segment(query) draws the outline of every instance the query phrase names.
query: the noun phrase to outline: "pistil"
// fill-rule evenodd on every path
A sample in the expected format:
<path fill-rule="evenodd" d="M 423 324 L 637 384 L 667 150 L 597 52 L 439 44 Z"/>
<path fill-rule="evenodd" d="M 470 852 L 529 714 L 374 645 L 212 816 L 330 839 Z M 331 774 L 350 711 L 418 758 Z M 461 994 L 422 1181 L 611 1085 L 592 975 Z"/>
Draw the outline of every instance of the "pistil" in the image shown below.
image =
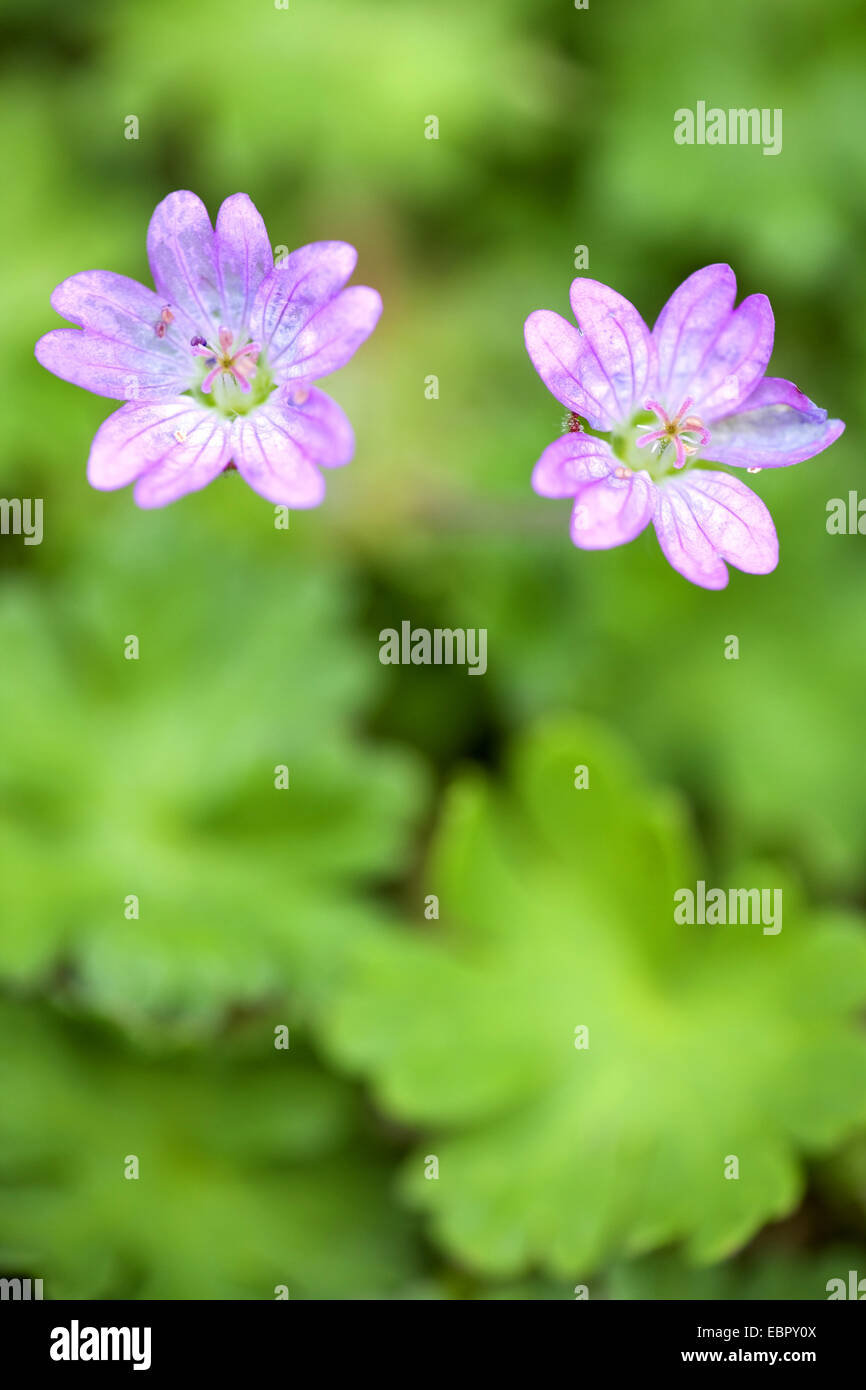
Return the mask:
<path fill-rule="evenodd" d="M 233 352 L 234 335 L 228 328 L 220 327 L 218 337 L 219 346 L 215 347 L 199 336 L 193 338 L 190 343 L 193 355 L 205 357 L 211 369 L 202 381 L 200 389 L 205 394 L 210 393 L 217 378 L 226 375 L 230 376 L 243 394 L 251 391 L 251 381 L 255 376 L 256 366 L 261 347 L 258 343 L 250 342 Z"/>
<path fill-rule="evenodd" d="M 698 416 L 689 414 L 694 402 L 690 397 L 684 401 L 675 415 L 669 418 L 664 406 L 653 400 L 644 401 L 644 408 L 656 415 L 661 424 L 655 429 L 648 425 L 637 426 L 643 435 L 635 441 L 637 448 L 652 446 L 652 451 L 660 455 L 672 444 L 675 451 L 674 468 L 681 469 L 686 465 L 688 459 L 709 443 L 710 433 Z"/>

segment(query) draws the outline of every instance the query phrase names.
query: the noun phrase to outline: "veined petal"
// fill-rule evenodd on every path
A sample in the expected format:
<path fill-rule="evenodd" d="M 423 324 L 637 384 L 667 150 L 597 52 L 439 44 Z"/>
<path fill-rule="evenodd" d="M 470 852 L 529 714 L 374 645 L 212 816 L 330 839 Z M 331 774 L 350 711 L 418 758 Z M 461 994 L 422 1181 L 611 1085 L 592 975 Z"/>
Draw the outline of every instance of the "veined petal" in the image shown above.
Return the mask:
<path fill-rule="evenodd" d="M 51 297 L 51 303 L 56 312 L 69 321 L 100 336 L 133 347 L 147 359 L 147 365 L 161 372 L 171 358 L 180 363 L 182 374 L 192 377 L 188 343 L 176 324 L 160 318 L 167 303 L 154 292 L 131 278 L 105 270 L 90 270 L 73 275 L 57 286 Z"/>
<path fill-rule="evenodd" d="M 216 242 L 217 270 L 222 303 L 221 318 L 222 324 L 232 329 L 238 341 L 246 334 L 256 293 L 264 280 L 273 268 L 273 254 L 263 219 L 247 194 L 239 193 L 227 198 L 221 205 L 216 221 Z"/>
<path fill-rule="evenodd" d="M 281 382 L 296 380 L 315 381 L 336 371 L 345 365 L 374 330 L 382 313 L 382 301 L 378 292 L 370 287 L 354 286 L 344 290 L 316 313 L 280 355 L 274 366 L 274 359 L 269 359 L 276 378 Z"/>
<path fill-rule="evenodd" d="M 150 479 L 135 498 L 142 506 L 156 506 L 204 486 L 230 461 L 229 424 L 215 412 L 204 409 L 189 397 L 179 396 L 162 401 L 131 402 L 113 413 L 100 427 L 92 443 L 87 472 L 88 480 L 95 489 L 108 490 L 120 488 L 145 475 Z"/>
<path fill-rule="evenodd" d="M 282 408 L 269 402 L 251 415 L 238 417 L 234 422 L 232 433 L 233 457 L 237 467 L 246 482 L 257 492 L 271 502 L 301 509 L 314 507 L 320 504 L 325 494 L 325 483 L 321 471 L 310 459 L 287 428 Z"/>
<path fill-rule="evenodd" d="M 189 387 L 192 376 L 191 361 L 174 352 L 145 352 L 134 344 L 84 329 L 57 329 L 46 333 L 36 344 L 35 355 L 40 364 L 61 378 L 96 394 L 119 400 L 155 399 L 177 395 Z"/>
<path fill-rule="evenodd" d="M 693 397 L 695 411 L 706 423 L 733 412 L 748 398 L 763 377 L 772 352 L 774 337 L 774 319 L 768 298 L 762 294 L 754 294 L 743 301 L 724 324 L 688 387 L 687 394 Z"/>
<path fill-rule="evenodd" d="M 592 279 L 579 277 L 573 281 L 570 293 L 571 305 L 580 330 L 592 350 L 594 363 L 585 352 L 581 379 L 595 397 L 603 403 L 609 416 L 618 421 L 627 421 L 651 391 L 655 374 L 655 346 L 650 333 L 640 314 L 628 300 L 607 286 Z"/>
<path fill-rule="evenodd" d="M 605 390 L 601 382 L 601 397 L 595 394 L 595 388 L 599 388 L 599 367 L 591 346 L 572 324 L 553 311 L 537 310 L 529 314 L 525 324 L 525 344 L 532 363 L 548 390 L 565 407 L 586 419 L 594 429 L 612 430 L 618 422 L 618 416 L 610 413 L 610 389 Z"/>
<path fill-rule="evenodd" d="M 733 271 L 726 265 L 712 265 L 692 274 L 675 292 L 661 312 L 652 333 L 658 348 L 658 391 L 671 413 L 689 396 L 695 411 L 705 422 L 733 412 L 749 396 L 763 376 L 772 351 L 775 323 L 768 299 L 763 295 L 750 295 L 736 310 L 732 309 L 737 287 Z"/>
<path fill-rule="evenodd" d="M 660 312 L 652 331 L 658 354 L 657 377 L 658 392 L 672 413 L 689 394 L 688 384 L 696 376 L 701 363 L 732 311 L 736 295 L 736 280 L 732 268 L 725 264 L 713 264 L 694 272 L 674 292 Z"/>
<path fill-rule="evenodd" d="M 170 194 L 157 205 L 150 222 L 147 237 L 147 253 L 157 292 L 180 320 L 188 337 L 198 335 L 210 339 L 219 329 L 222 300 L 216 262 L 215 237 L 208 213 L 202 201 L 190 191 L 178 191 Z"/>
<path fill-rule="evenodd" d="M 312 462 L 329 467 L 343 466 L 351 461 L 355 447 L 354 431 L 348 418 L 338 403 L 316 387 L 290 386 L 280 390 L 270 400 L 267 407 L 274 420 L 279 422 L 289 436 Z"/>
<path fill-rule="evenodd" d="M 823 451 L 841 435 L 845 427 L 841 420 L 829 419 L 827 411 L 817 406 L 790 381 L 777 378 L 764 378 L 736 413 L 714 421 L 710 442 L 703 454 L 712 461 L 732 466 L 769 468 L 789 466 L 806 460 Z"/>
<path fill-rule="evenodd" d="M 778 562 L 778 542 L 772 517 L 761 499 L 735 476 L 692 468 L 683 475 L 666 478 L 656 489 L 656 503 L 653 522 L 662 549 L 671 566 L 692 582 L 706 588 L 721 589 L 728 584 L 727 561 L 747 573 L 765 574 L 774 570 Z"/>
<path fill-rule="evenodd" d="M 585 484 L 608 476 L 617 467 L 617 461 L 607 441 L 585 433 L 569 432 L 554 441 L 545 449 L 535 466 L 532 477 L 532 487 L 538 495 L 551 498 L 573 497 Z"/>
<path fill-rule="evenodd" d="M 252 311 L 250 329 L 253 338 L 262 345 L 272 367 L 289 352 L 302 330 L 343 288 L 355 268 L 358 252 L 346 242 L 326 241 L 309 244 L 297 249 L 275 266 L 259 287 Z"/>
<path fill-rule="evenodd" d="M 611 474 L 601 480 L 587 484 L 577 494 L 571 520 L 571 538 L 574 544 L 585 549 L 601 549 L 614 547 L 631 541 L 646 528 L 653 515 L 655 487 L 647 472 L 629 473 L 624 479 Z"/>
<path fill-rule="evenodd" d="M 223 471 L 230 460 L 229 433 L 227 422 L 223 420 L 213 420 L 208 412 L 208 417 L 199 421 L 185 442 L 168 453 L 160 463 L 143 474 L 134 485 L 133 497 L 139 507 L 147 509 L 162 507 L 190 493 L 203 489 Z"/>

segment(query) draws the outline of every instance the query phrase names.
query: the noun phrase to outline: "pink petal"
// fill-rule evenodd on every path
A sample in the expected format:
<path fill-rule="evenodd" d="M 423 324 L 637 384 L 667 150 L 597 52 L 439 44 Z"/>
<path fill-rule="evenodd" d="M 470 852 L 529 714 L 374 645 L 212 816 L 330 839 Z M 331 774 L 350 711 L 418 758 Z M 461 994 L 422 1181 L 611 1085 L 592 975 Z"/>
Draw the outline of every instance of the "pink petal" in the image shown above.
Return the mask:
<path fill-rule="evenodd" d="M 228 422 L 214 412 L 203 409 L 188 397 L 180 396 L 163 401 L 131 402 L 113 413 L 100 427 L 92 443 L 87 472 L 90 485 L 101 490 L 114 490 L 146 475 L 136 499 L 141 506 L 156 506 L 204 486 L 230 461 Z"/>
<path fill-rule="evenodd" d="M 716 420 L 712 427 L 710 443 L 702 455 L 715 462 L 732 466 L 768 468 L 790 466 L 806 460 L 823 451 L 841 435 L 845 427 L 841 420 L 829 419 L 827 411 L 818 407 L 792 383 L 783 379 L 765 377 L 735 414 Z"/>
<path fill-rule="evenodd" d="M 683 475 L 666 478 L 656 489 L 656 506 L 653 521 L 660 544 L 670 564 L 693 583 L 712 589 L 723 589 L 728 583 L 727 561 L 745 572 L 765 574 L 774 570 L 778 562 L 778 542 L 772 518 L 762 500 L 737 478 L 724 473 L 693 469 Z"/>
<path fill-rule="evenodd" d="M 257 492 L 271 502 L 301 509 L 314 507 L 320 504 L 325 494 L 325 482 L 320 470 L 310 460 L 287 427 L 284 409 L 270 401 L 250 416 L 237 418 L 234 423 L 232 437 L 234 461 L 245 481 Z"/>
<path fill-rule="evenodd" d="M 196 195 L 188 191 L 178 191 L 169 195 L 159 203 L 152 216 L 147 235 L 147 252 L 158 295 L 171 306 L 187 337 L 198 335 L 210 340 L 220 326 L 222 299 L 217 269 L 214 232 L 205 206 Z"/>
<path fill-rule="evenodd" d="M 100 336 L 135 348 L 146 358 L 151 369 L 162 373 L 172 359 L 182 375 L 191 379 L 188 342 L 176 324 L 162 321 L 161 315 L 166 303 L 155 292 L 126 276 L 103 270 L 90 270 L 73 275 L 57 286 L 51 297 L 52 307 L 65 319 Z"/>
<path fill-rule="evenodd" d="M 531 487 L 541 496 L 554 498 L 573 497 L 581 487 L 590 482 L 607 476 L 617 467 L 617 461 L 607 441 L 584 433 L 570 432 L 553 441 L 545 450 L 534 467 Z"/>
<path fill-rule="evenodd" d="M 724 324 L 686 393 L 693 395 L 695 411 L 706 423 L 733 412 L 748 398 L 763 377 L 772 352 L 774 337 L 774 318 L 767 296 L 756 293 L 744 300 Z"/>
<path fill-rule="evenodd" d="M 289 386 L 276 393 L 268 403 L 269 410 L 310 461 L 326 467 L 338 467 L 349 463 L 354 455 L 355 441 L 352 426 L 341 407 L 329 396 L 318 388 L 296 387 Z"/>
<path fill-rule="evenodd" d="M 696 376 L 701 362 L 732 311 L 736 295 L 736 281 L 733 270 L 727 264 L 713 264 L 694 272 L 674 292 L 661 311 L 652 331 L 658 354 L 657 380 L 659 393 L 672 411 L 691 393 L 687 389 L 689 381 Z"/>
<path fill-rule="evenodd" d="M 653 515 L 655 487 L 646 471 L 631 474 L 625 478 L 619 478 L 612 474 L 605 478 L 582 487 L 577 494 L 571 520 L 571 538 L 574 544 L 585 549 L 604 549 L 614 547 L 631 541 L 646 528 Z"/>
<path fill-rule="evenodd" d="M 774 320 L 767 296 L 751 295 L 732 313 L 737 284 L 731 267 L 717 263 L 695 272 L 676 290 L 660 314 L 652 332 L 658 349 L 658 392 L 670 412 L 676 411 L 687 396 L 692 398 L 694 411 L 706 421 L 733 412 L 750 394 L 764 374 L 773 346 Z"/>
<path fill-rule="evenodd" d="M 598 384 L 598 364 L 591 346 L 569 322 L 553 311 L 537 310 L 528 315 L 525 325 L 525 340 L 527 351 L 537 372 L 552 395 L 567 408 L 586 419 L 594 429 L 613 430 L 619 419 L 608 408 L 611 396 L 602 383 L 601 395 L 594 394 Z"/>
<path fill-rule="evenodd" d="M 280 382 L 295 380 L 315 381 L 332 373 L 344 366 L 373 331 L 382 312 L 382 301 L 377 291 L 371 288 L 353 286 L 343 291 L 315 314 L 288 347 L 281 352 L 275 373 Z"/>
<path fill-rule="evenodd" d="M 221 322 L 232 329 L 237 342 L 247 335 L 252 306 L 259 287 L 273 268 L 273 254 L 263 219 L 247 194 L 238 193 L 226 199 L 219 210 L 216 225 L 217 270 L 221 296 Z"/>
<path fill-rule="evenodd" d="M 627 421 L 642 404 L 654 380 L 655 368 L 655 347 L 650 332 L 639 313 L 627 299 L 600 282 L 587 278 L 576 278 L 571 285 L 570 300 L 578 325 L 593 354 L 583 353 L 581 383 L 604 405 L 609 417 L 617 421 Z"/>
<path fill-rule="evenodd" d="M 357 260 L 356 249 L 345 242 L 327 241 L 306 245 L 296 250 L 274 267 L 258 289 L 251 316 L 251 335 L 261 343 L 272 366 L 288 354 L 288 361 L 293 360 L 292 346 L 309 321 L 340 292 L 354 270 Z"/>
<path fill-rule="evenodd" d="M 57 329 L 47 333 L 36 343 L 35 356 L 44 367 L 59 377 L 96 394 L 119 400 L 153 399 L 176 396 L 188 387 L 192 376 L 191 359 L 186 361 L 174 351 L 145 351 L 139 346 L 84 329 Z"/>

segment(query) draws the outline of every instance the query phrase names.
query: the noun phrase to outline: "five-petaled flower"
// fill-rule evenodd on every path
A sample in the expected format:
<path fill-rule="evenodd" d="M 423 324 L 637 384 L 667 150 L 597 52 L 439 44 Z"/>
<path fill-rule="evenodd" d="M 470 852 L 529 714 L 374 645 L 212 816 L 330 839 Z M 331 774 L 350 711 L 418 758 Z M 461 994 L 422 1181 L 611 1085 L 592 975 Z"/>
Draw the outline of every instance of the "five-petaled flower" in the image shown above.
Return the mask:
<path fill-rule="evenodd" d="M 695 584 L 717 590 L 728 584 L 727 562 L 748 573 L 770 573 L 778 562 L 778 543 L 773 521 L 763 502 L 735 476 L 703 467 L 704 461 L 756 471 L 800 463 L 829 447 L 845 429 L 787 380 L 765 376 L 773 345 L 774 320 L 767 296 L 752 294 L 735 309 L 736 281 L 730 266 L 716 263 L 695 272 L 677 289 L 663 309 L 651 333 L 633 304 L 608 287 L 587 277 L 573 280 L 570 300 L 579 329 L 552 311 L 536 310 L 526 319 L 525 338 L 530 358 L 549 391 L 568 409 L 568 432 L 545 449 L 533 471 L 532 488 L 543 497 L 574 498 L 570 535 L 575 545 L 589 549 L 609 548 L 633 540 L 652 521 L 668 563 Z"/>
<path fill-rule="evenodd" d="M 78 327 L 49 331 L 35 346 L 39 362 L 58 376 L 95 393 L 127 402 L 104 422 L 93 439 L 87 475 L 95 489 L 115 489 L 136 481 L 134 499 L 142 508 L 158 507 L 205 486 L 227 468 L 235 467 L 253 489 L 272 502 L 302 509 L 319 505 L 326 490 L 321 468 L 348 464 L 355 448 L 352 428 L 342 409 L 313 383 L 345 365 L 375 327 L 382 309 L 379 293 L 368 287 L 344 288 L 356 265 L 356 251 L 346 243 L 330 240 L 301 247 L 276 265 L 261 216 L 245 193 L 224 200 L 214 230 L 202 201 L 190 191 L 175 191 L 155 208 L 146 241 L 155 292 L 123 275 L 97 270 L 74 275 L 56 287 L 51 302 L 56 311 Z"/>

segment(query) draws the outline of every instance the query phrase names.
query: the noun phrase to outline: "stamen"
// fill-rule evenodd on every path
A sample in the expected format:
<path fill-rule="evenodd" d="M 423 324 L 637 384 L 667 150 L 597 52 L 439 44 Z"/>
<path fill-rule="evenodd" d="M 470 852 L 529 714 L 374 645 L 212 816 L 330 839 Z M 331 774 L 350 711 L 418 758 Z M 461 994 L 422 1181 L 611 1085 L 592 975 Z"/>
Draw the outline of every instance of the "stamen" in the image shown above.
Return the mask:
<path fill-rule="evenodd" d="M 658 401 L 647 399 L 643 408 L 654 413 L 661 422 L 661 428 L 653 429 L 649 426 L 638 426 L 643 436 L 636 440 L 636 447 L 640 448 L 652 444 L 654 453 L 661 455 L 670 444 L 674 445 L 675 453 L 674 468 L 679 469 L 685 466 L 687 460 L 708 444 L 711 436 L 699 416 L 687 414 L 695 402 L 688 396 L 673 417 L 669 417 L 665 408 Z"/>
<path fill-rule="evenodd" d="M 161 339 L 165 338 L 166 327 L 174 321 L 174 315 L 170 307 L 167 305 L 162 308 L 160 313 L 160 317 L 155 326 L 155 332 L 157 337 Z"/>
<path fill-rule="evenodd" d="M 251 381 L 255 374 L 261 345 L 254 342 L 247 343 L 232 356 L 233 332 L 225 327 L 220 327 L 218 334 L 219 347 L 214 347 L 198 334 L 189 341 L 193 355 L 204 357 L 210 369 L 203 379 L 200 389 L 204 394 L 210 393 L 218 376 L 229 375 L 243 394 L 251 392 Z"/>

